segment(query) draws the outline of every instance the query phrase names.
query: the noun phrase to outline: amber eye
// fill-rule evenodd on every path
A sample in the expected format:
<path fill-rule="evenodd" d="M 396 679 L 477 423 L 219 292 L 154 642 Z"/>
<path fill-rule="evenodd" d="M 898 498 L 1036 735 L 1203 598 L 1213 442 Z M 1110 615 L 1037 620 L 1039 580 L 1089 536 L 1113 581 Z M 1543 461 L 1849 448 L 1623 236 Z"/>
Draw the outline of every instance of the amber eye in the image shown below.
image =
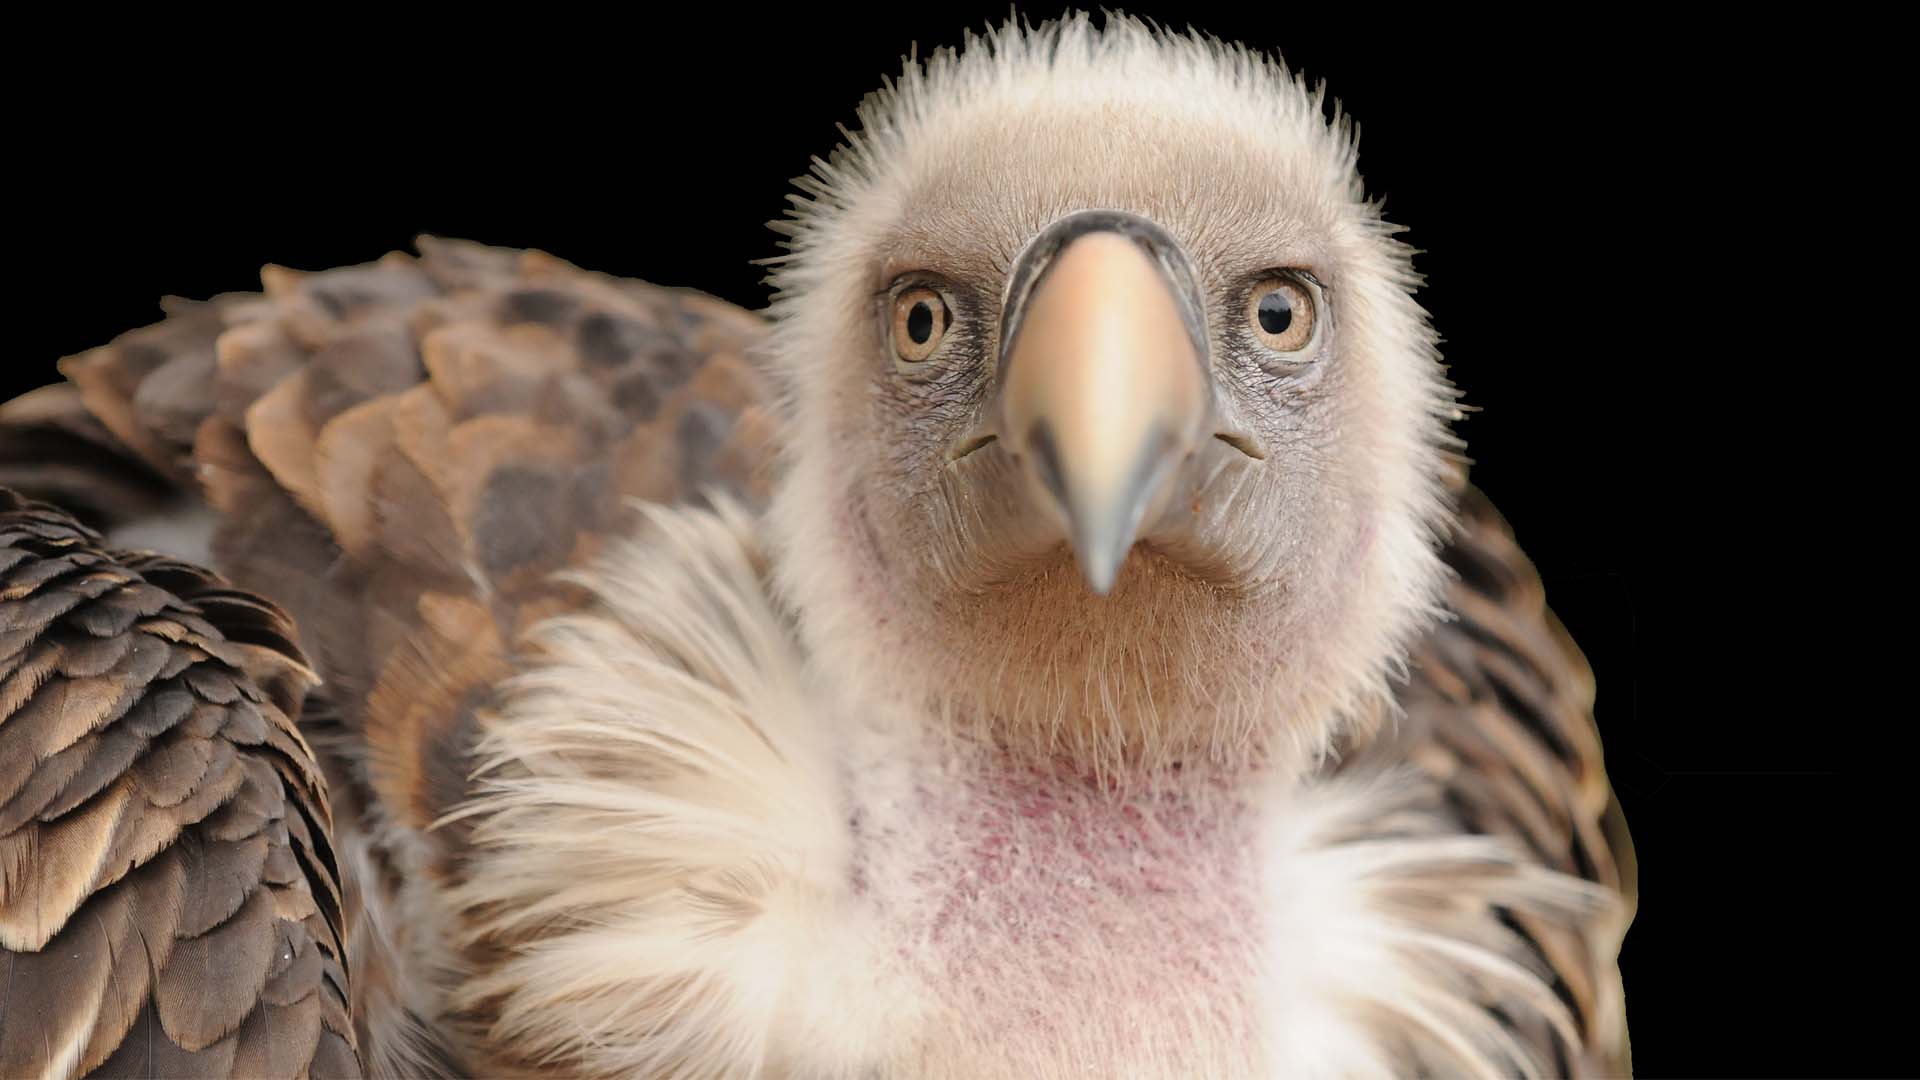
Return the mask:
<path fill-rule="evenodd" d="M 1305 284 L 1291 276 L 1275 276 L 1262 280 L 1249 294 L 1247 317 L 1255 338 L 1267 348 L 1284 353 L 1298 352 L 1306 347 L 1312 339 L 1316 312 L 1312 295 Z"/>
<path fill-rule="evenodd" d="M 949 325 L 949 312 L 939 293 L 929 287 L 915 287 L 902 292 L 893 302 L 893 339 L 897 353 L 904 362 L 916 363 L 927 360 L 938 348 Z"/>

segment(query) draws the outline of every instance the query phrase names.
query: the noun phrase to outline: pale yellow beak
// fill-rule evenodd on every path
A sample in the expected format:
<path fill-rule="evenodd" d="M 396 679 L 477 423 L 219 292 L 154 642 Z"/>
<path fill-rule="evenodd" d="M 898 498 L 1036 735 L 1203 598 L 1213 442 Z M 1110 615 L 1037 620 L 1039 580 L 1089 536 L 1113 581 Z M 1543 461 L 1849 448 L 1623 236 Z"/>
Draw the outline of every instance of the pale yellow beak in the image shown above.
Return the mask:
<path fill-rule="evenodd" d="M 1192 327 L 1165 269 L 1135 238 L 1104 229 L 1076 235 L 1054 254 L 1023 303 L 1002 363 L 998 423 L 1007 446 L 1019 457 L 1039 499 L 1057 515 L 1091 589 L 1108 593 L 1143 524 L 1163 510 L 1178 467 L 1205 437 L 1212 407 L 1210 379 Z"/>

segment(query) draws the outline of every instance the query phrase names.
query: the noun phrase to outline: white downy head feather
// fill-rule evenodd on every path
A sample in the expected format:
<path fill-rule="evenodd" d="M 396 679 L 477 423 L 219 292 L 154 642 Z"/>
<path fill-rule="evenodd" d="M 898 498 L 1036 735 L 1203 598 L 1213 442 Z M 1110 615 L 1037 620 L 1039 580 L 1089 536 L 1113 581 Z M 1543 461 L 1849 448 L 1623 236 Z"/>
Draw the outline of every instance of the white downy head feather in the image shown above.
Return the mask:
<path fill-rule="evenodd" d="M 1133 19 L 1074 17 L 1030 31 L 1010 24 L 917 63 L 860 107 L 860 128 L 798 183 L 787 254 L 775 260 L 770 359 L 785 393 L 785 467 L 769 520 L 777 573 L 813 657 L 860 700 L 909 697 L 915 706 L 1008 717 L 1021 736 L 1107 761 L 1130 750 L 1146 760 L 1202 752 L 1225 759 L 1266 752 L 1309 762 L 1343 723 L 1372 723 L 1385 713 L 1406 642 L 1435 616 L 1443 574 L 1434 539 L 1450 525 L 1442 485 L 1455 406 L 1426 316 L 1412 298 L 1411 252 L 1362 192 L 1352 126 L 1300 77 L 1259 54 L 1203 37 L 1160 33 Z M 968 507 L 934 470 L 901 464 L 931 456 L 912 444 L 931 410 L 889 412 L 874 373 L 890 368 L 873 328 L 873 295 L 893 266 L 928 260 L 991 290 L 1028 238 L 1061 214 L 1094 206 L 1140 212 L 1175 232 L 1212 288 L 1281 260 L 1316 263 L 1336 273 L 1338 357 L 1317 383 L 1323 425 L 1271 434 L 1285 462 L 1209 500 L 1237 515 L 1219 524 L 1218 553 L 1242 583 L 1264 583 L 1245 595 L 1145 569 L 1123 574 L 1112 596 L 1092 598 L 1068 566 L 1000 593 L 965 575 L 981 505 Z"/>

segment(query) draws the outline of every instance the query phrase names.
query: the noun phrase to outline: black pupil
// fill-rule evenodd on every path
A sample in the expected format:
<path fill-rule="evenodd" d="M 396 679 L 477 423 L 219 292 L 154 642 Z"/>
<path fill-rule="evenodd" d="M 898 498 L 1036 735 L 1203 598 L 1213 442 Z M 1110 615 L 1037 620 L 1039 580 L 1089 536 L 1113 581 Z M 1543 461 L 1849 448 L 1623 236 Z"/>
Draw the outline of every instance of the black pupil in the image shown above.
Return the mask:
<path fill-rule="evenodd" d="M 914 344 L 925 344 L 931 337 L 934 326 L 934 314 L 929 303 L 923 300 L 913 305 L 909 312 L 906 324 L 908 333 Z"/>
<path fill-rule="evenodd" d="M 1258 304 L 1257 315 L 1262 330 L 1271 335 L 1279 335 L 1289 327 L 1293 318 L 1292 303 L 1283 290 L 1275 290 L 1264 295 Z"/>

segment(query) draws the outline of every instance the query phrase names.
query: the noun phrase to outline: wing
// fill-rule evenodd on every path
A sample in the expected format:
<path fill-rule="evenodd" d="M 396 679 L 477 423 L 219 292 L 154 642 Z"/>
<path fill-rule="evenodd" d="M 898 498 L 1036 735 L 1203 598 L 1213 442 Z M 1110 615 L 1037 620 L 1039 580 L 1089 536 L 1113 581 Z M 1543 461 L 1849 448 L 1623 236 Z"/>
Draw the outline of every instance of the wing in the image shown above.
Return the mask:
<path fill-rule="evenodd" d="M 119 553 L 61 512 L 0 489 L 0 1075 L 358 1076 L 355 1037 L 348 1018 L 339 875 L 329 841 L 330 813 L 315 757 L 293 722 L 311 677 L 283 613 L 206 572 L 156 555 Z"/>
<path fill-rule="evenodd" d="M 718 487 L 752 505 L 764 495 L 763 457 L 772 432 L 761 380 L 746 354 L 764 333 L 759 318 L 705 295 L 587 273 L 548 255 L 421 239 L 421 258 L 395 254 L 369 265 L 308 274 L 267 267 L 263 292 L 166 303 L 167 319 L 61 364 L 69 381 L 0 407 L 0 476 L 38 495 L 66 499 L 104 525 L 166 505 L 168 488 L 197 494 L 217 515 L 211 548 L 221 572 L 286 608 L 322 682 L 302 723 L 320 755 L 336 807 L 354 1001 L 369 1069 L 413 1073 L 453 1068 L 428 1028 L 435 934 L 402 894 L 450 875 L 461 834 L 431 826 L 467 793 L 466 751 L 523 628 L 585 601 L 554 574 L 593 557 L 634 499 L 677 503 Z"/>
<path fill-rule="evenodd" d="M 1433 781 L 1435 809 L 1467 832 L 1510 837 L 1537 864 L 1600 885 L 1620 897 L 1622 903 L 1579 924 L 1551 923 L 1521 911 L 1498 912 L 1572 1014 L 1580 1045 L 1569 1045 L 1544 1022 L 1513 1032 L 1523 1041 L 1544 1048 L 1560 1075 L 1623 1075 L 1631 1071 L 1617 954 L 1636 900 L 1632 846 L 1608 782 L 1593 716 L 1594 680 L 1585 660 L 1546 606 L 1540 578 L 1489 500 L 1461 479 L 1457 486 L 1461 526 L 1444 553 L 1457 578 L 1447 597 L 1453 617 L 1430 633 L 1413 651 L 1402 722 L 1386 730 L 1379 744 L 1349 758 L 1350 766 L 1384 759 L 1411 765 Z"/>

